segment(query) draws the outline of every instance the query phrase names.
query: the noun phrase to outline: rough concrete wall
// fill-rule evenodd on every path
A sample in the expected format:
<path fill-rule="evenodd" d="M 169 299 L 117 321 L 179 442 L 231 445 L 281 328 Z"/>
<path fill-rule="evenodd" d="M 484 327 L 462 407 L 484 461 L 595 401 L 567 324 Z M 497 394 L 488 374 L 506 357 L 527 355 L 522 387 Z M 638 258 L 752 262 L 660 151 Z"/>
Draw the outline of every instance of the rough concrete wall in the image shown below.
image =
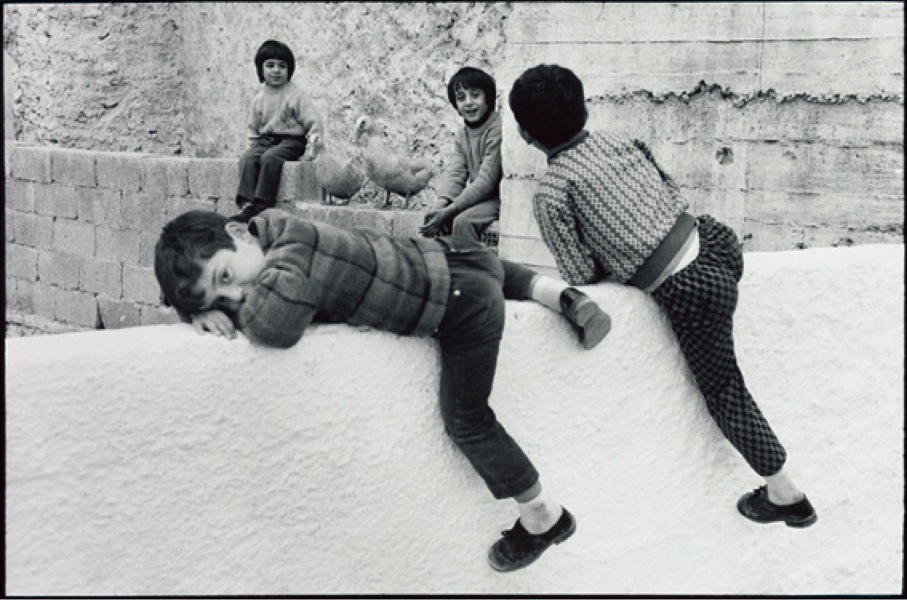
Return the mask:
<path fill-rule="evenodd" d="M 342 147 L 351 144 L 355 118 L 365 113 L 386 123 L 389 144 L 396 150 L 432 159 L 441 167 L 458 120 L 446 97 L 446 79 L 466 63 L 494 72 L 502 57 L 503 31 L 511 7 L 504 3 L 248 3 L 88 4 L 84 5 L 4 5 L 4 45 L 15 63 L 17 140 L 82 148 L 139 151 L 200 157 L 236 157 L 245 147 L 245 117 L 251 97 L 258 85 L 253 56 L 262 41 L 272 38 L 286 42 L 298 57 L 295 79 L 302 83 L 325 112 L 329 141 Z M 377 192 L 370 184 L 358 198 L 368 202 Z"/>
<path fill-rule="evenodd" d="M 578 516 L 577 534 L 524 571 L 498 575 L 485 564 L 486 549 L 516 517 L 512 502 L 497 502 L 444 435 L 437 408 L 438 364 L 435 342 L 333 325 L 313 328 L 289 351 L 253 347 L 246 341 L 197 336 L 186 324 L 6 340 L 6 592 L 12 595 L 129 595 L 399 593 L 846 595 L 899 593 L 903 582 L 903 245 L 885 245 L 748 254 L 736 322 L 738 354 L 748 385 L 790 452 L 789 467 L 818 509 L 819 522 L 807 530 L 749 523 L 735 512 L 736 498 L 760 483 L 711 423 L 666 323 L 649 297 L 631 288 L 606 284 L 586 289 L 613 315 L 614 329 L 601 346 L 582 351 L 563 319 L 536 304 L 511 302 L 492 402 L 499 417 L 536 463 L 548 488 Z"/>
<path fill-rule="evenodd" d="M 784 3 L 516 4 L 508 21 L 506 59 L 496 75 L 506 96 L 515 78 L 526 68 L 545 61 L 569 67 L 583 80 L 590 115 L 588 127 L 611 129 L 638 136 L 649 144 L 661 164 L 681 185 L 694 213 L 711 213 L 731 225 L 744 238 L 746 250 L 783 249 L 903 240 L 903 6 L 898 3 Z M 554 264 L 531 218 L 530 199 L 545 158 L 520 140 L 510 112 L 505 106 L 504 161 L 508 176 L 504 184 L 501 252 L 509 257 L 549 268 Z"/>

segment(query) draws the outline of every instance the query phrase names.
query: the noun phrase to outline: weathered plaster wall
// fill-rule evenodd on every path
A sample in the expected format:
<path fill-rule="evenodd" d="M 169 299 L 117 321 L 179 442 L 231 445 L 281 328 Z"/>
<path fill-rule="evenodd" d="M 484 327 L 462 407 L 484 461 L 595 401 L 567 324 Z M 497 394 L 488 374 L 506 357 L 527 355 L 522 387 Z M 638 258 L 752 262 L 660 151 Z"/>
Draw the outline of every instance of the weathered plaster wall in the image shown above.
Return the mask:
<path fill-rule="evenodd" d="M 748 254 L 736 322 L 738 355 L 749 386 L 790 452 L 789 466 L 818 509 L 819 521 L 807 530 L 749 523 L 733 507 L 739 495 L 760 484 L 707 416 L 668 326 L 649 297 L 631 288 L 606 284 L 586 289 L 613 315 L 614 330 L 597 349 L 582 351 L 563 319 L 536 304 L 511 302 L 491 406 L 540 468 L 545 484 L 578 516 L 578 533 L 525 571 L 498 575 L 484 562 L 487 548 L 516 517 L 511 502 L 497 502 L 444 435 L 437 408 L 438 366 L 436 343 L 336 325 L 315 327 L 286 352 L 205 336 L 182 324 L 6 340 L 6 593 L 25 596 L 415 593 L 803 595 L 899 594 L 903 586 L 903 454 L 904 246 L 889 244 Z"/>
<path fill-rule="evenodd" d="M 903 5 L 899 3 L 614 3 L 516 4 L 508 20 L 505 60 L 495 75 L 505 91 L 525 68 L 544 62 L 570 67 L 583 81 L 590 115 L 588 127 L 614 129 L 640 137 L 648 143 L 661 164 L 681 185 L 694 213 L 710 213 L 724 220 L 744 238 L 746 250 L 769 250 L 903 240 L 904 211 L 903 176 Z M 503 186 L 501 253 L 540 266 L 554 266 L 531 215 L 530 197 L 544 166 L 544 156 L 522 142 L 505 101 L 503 158 L 509 175 Z"/>

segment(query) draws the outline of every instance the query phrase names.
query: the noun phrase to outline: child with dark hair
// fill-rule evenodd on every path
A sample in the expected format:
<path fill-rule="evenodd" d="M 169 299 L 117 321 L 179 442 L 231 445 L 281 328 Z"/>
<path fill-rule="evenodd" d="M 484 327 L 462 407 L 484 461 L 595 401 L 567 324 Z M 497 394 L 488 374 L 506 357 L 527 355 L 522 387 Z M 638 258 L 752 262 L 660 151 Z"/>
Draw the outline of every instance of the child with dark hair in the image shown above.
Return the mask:
<path fill-rule="evenodd" d="M 289 47 L 279 41 L 267 40 L 259 48 L 254 59 L 258 79 L 262 86 L 252 99 L 248 123 L 250 146 L 239 160 L 239 185 L 235 200 L 239 210 L 231 219 L 245 222 L 263 210 L 275 205 L 283 164 L 287 161 L 295 161 L 304 155 L 309 134 L 322 133 L 322 120 L 319 111 L 299 85 L 291 80 L 295 69 L 295 58 Z"/>
<path fill-rule="evenodd" d="M 604 280 L 626 283 L 648 292 L 667 315 L 709 411 L 723 433 L 766 484 L 740 498 L 737 509 L 744 517 L 760 523 L 782 521 L 793 527 L 807 527 L 818 519 L 810 502 L 785 470 L 786 452 L 747 389 L 735 357 L 732 328 L 743 264 L 742 248 L 733 230 L 708 215 L 692 217 L 676 183 L 664 172 L 644 143 L 621 135 L 584 130 L 587 117 L 583 85 L 572 71 L 557 65 L 539 65 L 523 72 L 513 85 L 508 99 L 522 139 L 547 155 L 548 168 L 532 198 L 534 218 L 563 278 L 572 285 L 589 284 Z"/>
<path fill-rule="evenodd" d="M 564 541 L 575 531 L 575 519 L 541 485 L 539 474 L 516 442 L 508 435 L 488 405 L 505 319 L 505 299 L 536 300 L 562 313 L 576 331 L 584 348 L 593 348 L 607 335 L 611 320 L 586 294 L 516 263 L 501 260 L 481 243 L 453 236 L 432 239 L 391 237 L 363 229 L 346 229 L 304 220 L 274 208 L 257 215 L 246 225 L 208 211 L 189 211 L 165 225 L 155 248 L 155 274 L 167 302 L 204 332 L 195 315 L 215 312 L 221 317 L 208 320 L 209 331 L 232 338 L 237 326 L 255 343 L 282 348 L 293 346 L 312 322 L 359 324 L 402 335 L 436 337 L 441 348 L 440 405 L 446 431 L 481 476 L 495 498 L 514 498 L 520 516 L 513 528 L 492 546 L 488 559 L 495 570 L 508 571 L 524 567 L 539 557 L 552 544 Z"/>
<path fill-rule="evenodd" d="M 500 216 L 500 182 L 502 178 L 501 153 L 501 116 L 495 109 L 496 97 L 496 81 L 487 73 L 474 67 L 464 67 L 455 73 L 448 82 L 447 93 L 449 101 L 464 121 L 464 127 L 456 133 L 452 149 L 445 163 L 445 171 L 437 189 L 438 200 L 425 217 L 425 222 L 419 231 L 426 236 L 451 234 L 478 240 L 486 227 Z"/>

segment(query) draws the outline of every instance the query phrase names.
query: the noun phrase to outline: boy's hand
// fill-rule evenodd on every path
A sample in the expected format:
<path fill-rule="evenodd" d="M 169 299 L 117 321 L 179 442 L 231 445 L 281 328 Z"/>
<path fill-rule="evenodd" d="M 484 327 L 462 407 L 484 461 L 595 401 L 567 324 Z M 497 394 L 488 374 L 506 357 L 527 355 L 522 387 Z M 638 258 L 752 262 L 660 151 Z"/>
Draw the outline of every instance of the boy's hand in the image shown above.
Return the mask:
<path fill-rule="evenodd" d="M 234 325 L 230 317 L 220 310 L 209 310 L 192 315 L 192 325 L 200 335 L 207 331 L 219 336 L 229 339 L 234 339 L 236 334 Z"/>
<path fill-rule="evenodd" d="M 443 225 L 447 223 L 454 216 L 453 212 L 448 208 L 440 210 L 428 212 L 425 217 L 425 223 L 419 230 L 421 234 L 428 237 L 432 237 L 439 234 Z"/>

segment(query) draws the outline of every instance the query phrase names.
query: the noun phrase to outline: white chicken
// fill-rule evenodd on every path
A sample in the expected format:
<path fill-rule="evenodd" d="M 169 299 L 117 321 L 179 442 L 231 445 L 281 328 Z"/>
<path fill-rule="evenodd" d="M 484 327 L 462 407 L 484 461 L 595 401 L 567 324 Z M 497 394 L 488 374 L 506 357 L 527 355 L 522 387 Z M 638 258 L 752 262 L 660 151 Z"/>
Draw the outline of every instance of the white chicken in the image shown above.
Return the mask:
<path fill-rule="evenodd" d="M 329 203 L 334 204 L 333 198 L 340 198 L 346 203 L 360 190 L 365 181 L 365 174 L 362 169 L 356 166 L 351 158 L 328 153 L 325 149 L 324 141 L 319 133 L 313 133 L 309 140 L 312 150 L 312 159 L 314 163 L 318 181 L 327 194 Z"/>
<path fill-rule="evenodd" d="M 387 192 L 382 207 L 389 206 L 391 192 L 404 197 L 407 208 L 410 197 L 422 191 L 428 184 L 434 173 L 433 166 L 429 161 L 412 158 L 395 154 L 388 148 L 377 131 L 374 122 L 364 115 L 356 121 L 355 136 L 357 145 L 361 146 L 367 175 L 376 185 Z"/>

